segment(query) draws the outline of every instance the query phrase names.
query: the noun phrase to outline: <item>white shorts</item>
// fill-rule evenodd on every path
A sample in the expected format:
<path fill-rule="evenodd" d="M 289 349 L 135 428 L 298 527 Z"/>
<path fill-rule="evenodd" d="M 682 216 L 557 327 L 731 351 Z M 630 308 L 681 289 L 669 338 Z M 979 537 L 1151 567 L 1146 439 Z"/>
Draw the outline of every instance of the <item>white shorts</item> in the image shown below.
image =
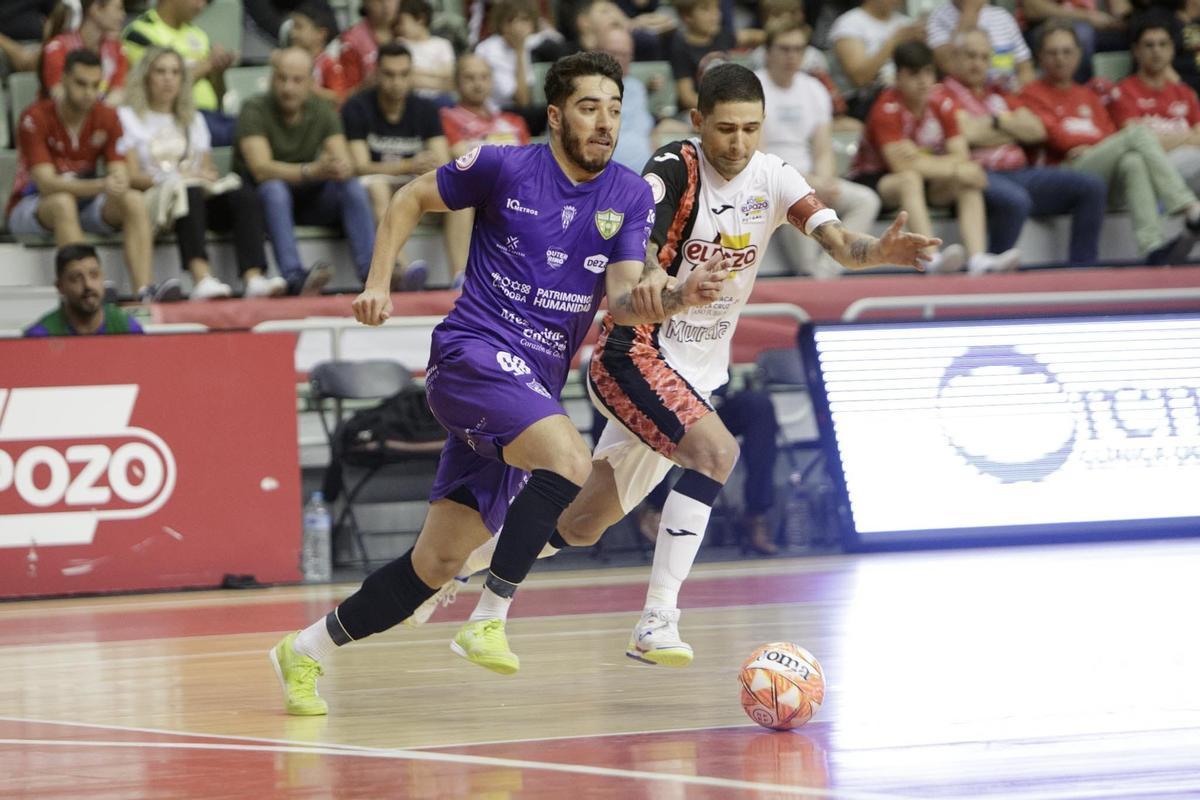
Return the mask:
<path fill-rule="evenodd" d="M 590 380 L 588 390 L 592 403 L 607 419 L 607 423 L 593 451 L 593 460 L 607 460 L 612 468 L 622 510 L 626 513 L 633 511 L 666 476 L 675 463 L 661 455 L 645 444 L 620 421 L 613 416 L 603 404 L 597 401 Z"/>

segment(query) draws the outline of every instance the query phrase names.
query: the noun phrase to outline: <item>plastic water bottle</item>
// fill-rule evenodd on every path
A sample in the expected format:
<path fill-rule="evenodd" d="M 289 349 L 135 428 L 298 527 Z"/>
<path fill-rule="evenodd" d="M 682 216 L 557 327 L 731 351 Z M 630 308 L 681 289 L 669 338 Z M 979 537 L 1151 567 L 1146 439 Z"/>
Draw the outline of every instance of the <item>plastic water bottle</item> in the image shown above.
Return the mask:
<path fill-rule="evenodd" d="M 812 537 L 811 524 L 811 512 L 805 491 L 802 473 L 798 470 L 789 474 L 788 493 L 785 505 L 785 536 L 788 547 L 795 549 L 804 549 L 810 546 Z"/>
<path fill-rule="evenodd" d="M 331 516 L 325 504 L 322 492 L 314 492 L 304 509 L 301 566 L 305 582 L 328 582 L 332 578 L 331 527 Z"/>

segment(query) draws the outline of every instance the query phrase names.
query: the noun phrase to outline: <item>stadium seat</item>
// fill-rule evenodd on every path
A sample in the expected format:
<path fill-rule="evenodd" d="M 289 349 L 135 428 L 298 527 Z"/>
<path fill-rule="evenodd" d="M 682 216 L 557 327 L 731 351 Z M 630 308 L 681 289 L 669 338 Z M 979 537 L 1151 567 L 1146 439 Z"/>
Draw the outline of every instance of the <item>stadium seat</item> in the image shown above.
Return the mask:
<path fill-rule="evenodd" d="M 387 442 L 387 453 L 376 461 L 368 464 L 346 456 L 340 443 L 343 401 L 383 399 L 416 385 L 410 372 L 398 362 L 383 360 L 353 362 L 336 360 L 317 363 L 310 372 L 311 394 L 330 448 L 330 467 L 324 483 L 327 498 L 331 503 L 344 491 L 341 511 L 336 515 L 332 531 L 335 543 L 342 534 L 348 534 L 364 569 L 370 561 L 365 542 L 366 535 L 391 532 L 362 530 L 354 511 L 355 502 L 364 503 L 363 491 L 376 475 L 383 475 L 388 490 L 387 499 L 425 499 L 430 488 L 435 465 L 444 442 Z M 326 415 L 326 404 L 332 400 L 334 414 L 331 422 Z M 414 469 L 414 461 L 422 461 L 427 469 Z"/>
<path fill-rule="evenodd" d="M 270 71 L 268 66 L 231 67 L 224 73 L 225 95 L 223 99 L 223 110 L 228 114 L 236 116 L 244 102 L 251 97 L 268 91 Z"/>
<path fill-rule="evenodd" d="M 836 171 L 839 176 L 845 176 L 848 172 L 854 156 L 858 150 L 860 139 L 860 134 L 856 132 L 834 131 L 832 135 L 832 144 L 836 165 Z"/>
<path fill-rule="evenodd" d="M 665 61 L 645 61 L 630 63 L 630 75 L 639 78 L 642 82 L 648 84 L 655 77 L 661 77 L 661 85 L 657 90 L 649 94 L 648 101 L 651 113 L 658 117 L 673 116 L 676 112 L 677 101 L 675 86 L 669 62 Z"/>
<path fill-rule="evenodd" d="M 1127 51 L 1117 52 L 1098 52 L 1093 54 L 1092 59 L 1093 72 L 1095 76 L 1106 79 L 1115 83 L 1130 75 L 1133 71 L 1131 54 Z"/>
<path fill-rule="evenodd" d="M 531 99 L 533 105 L 538 106 L 542 106 L 546 105 L 546 98 L 544 90 L 544 84 L 546 75 L 553 63 L 549 62 L 534 62 L 532 66 L 533 80 Z"/>
<path fill-rule="evenodd" d="M 38 93 L 38 79 L 35 73 L 29 72 L 11 74 L 8 79 L 9 83 L 8 91 L 12 112 L 13 127 L 14 131 L 21 115 L 27 107 L 36 101 Z"/>
<path fill-rule="evenodd" d="M 16 145 L 15 139 L 10 139 L 10 117 L 11 111 L 8 106 L 6 94 L 3 85 L 0 83 L 0 149 L 7 148 L 14 148 Z"/>
<path fill-rule="evenodd" d="M 211 43 L 220 45 L 234 54 L 240 54 L 242 50 L 243 28 L 243 5 L 241 0 L 210 0 L 207 6 L 195 19 L 195 23 L 208 34 Z"/>
<path fill-rule="evenodd" d="M 212 150 L 212 158 L 215 166 L 219 174 L 223 175 L 232 171 L 233 147 L 214 147 Z"/>
<path fill-rule="evenodd" d="M 17 167 L 17 152 L 13 150 L 0 150 L 0 198 L 6 203 L 12 191 Z M 6 230 L 6 218 L 0 215 L 0 230 Z"/>

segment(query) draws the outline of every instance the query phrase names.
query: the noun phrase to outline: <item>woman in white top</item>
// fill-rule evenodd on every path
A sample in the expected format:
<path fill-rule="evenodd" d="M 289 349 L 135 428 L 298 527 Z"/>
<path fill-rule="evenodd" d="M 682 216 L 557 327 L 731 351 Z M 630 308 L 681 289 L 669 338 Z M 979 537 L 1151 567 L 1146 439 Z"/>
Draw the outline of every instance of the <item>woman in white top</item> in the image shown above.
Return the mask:
<path fill-rule="evenodd" d="M 892 56 L 896 46 L 909 41 L 923 41 L 925 34 L 923 21 L 914 21 L 899 10 L 904 4 L 903 0 L 863 0 L 860 6 L 838 17 L 828 33 L 833 55 L 831 75 L 848 104 L 850 115 L 864 121 L 874 99 L 881 87 L 894 83 L 895 73 Z"/>
<path fill-rule="evenodd" d="M 452 45 L 446 38 L 432 35 L 429 28 L 432 17 L 432 7 L 427 0 L 401 0 L 398 17 L 398 24 L 401 40 L 412 54 L 412 85 L 414 90 L 427 97 L 448 96 L 454 91 L 453 77 L 456 58 Z"/>
<path fill-rule="evenodd" d="M 203 117 L 195 110 L 190 76 L 181 56 L 176 50 L 152 47 L 138 64 L 127 85 L 127 104 L 118 110 L 124 133 L 119 149 L 126 157 L 132 187 L 146 191 L 153 221 L 175 230 L 183 266 L 191 272 L 195 283 L 190 298 L 199 300 L 229 297 L 233 290 L 213 276 L 205 245 L 206 229 L 232 230 L 239 270 L 243 277 L 246 297 L 279 295 L 287 290 L 283 278 L 266 278 L 265 233 L 262 206 L 255 192 L 232 177 L 220 178 L 212 160 L 211 138 Z"/>

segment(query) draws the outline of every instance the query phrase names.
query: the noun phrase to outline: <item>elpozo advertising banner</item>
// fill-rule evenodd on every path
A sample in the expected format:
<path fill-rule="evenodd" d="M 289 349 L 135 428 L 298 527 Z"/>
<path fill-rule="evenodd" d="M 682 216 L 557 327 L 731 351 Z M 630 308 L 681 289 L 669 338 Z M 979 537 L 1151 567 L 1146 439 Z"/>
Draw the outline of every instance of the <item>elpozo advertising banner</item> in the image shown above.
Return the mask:
<path fill-rule="evenodd" d="M 299 475 L 293 357 L 295 337 L 287 334 L 212 333 L 203 335 L 98 337 L 0 341 L 0 597 L 218 586 L 226 574 L 251 575 L 263 583 L 297 580 L 300 531 Z"/>

